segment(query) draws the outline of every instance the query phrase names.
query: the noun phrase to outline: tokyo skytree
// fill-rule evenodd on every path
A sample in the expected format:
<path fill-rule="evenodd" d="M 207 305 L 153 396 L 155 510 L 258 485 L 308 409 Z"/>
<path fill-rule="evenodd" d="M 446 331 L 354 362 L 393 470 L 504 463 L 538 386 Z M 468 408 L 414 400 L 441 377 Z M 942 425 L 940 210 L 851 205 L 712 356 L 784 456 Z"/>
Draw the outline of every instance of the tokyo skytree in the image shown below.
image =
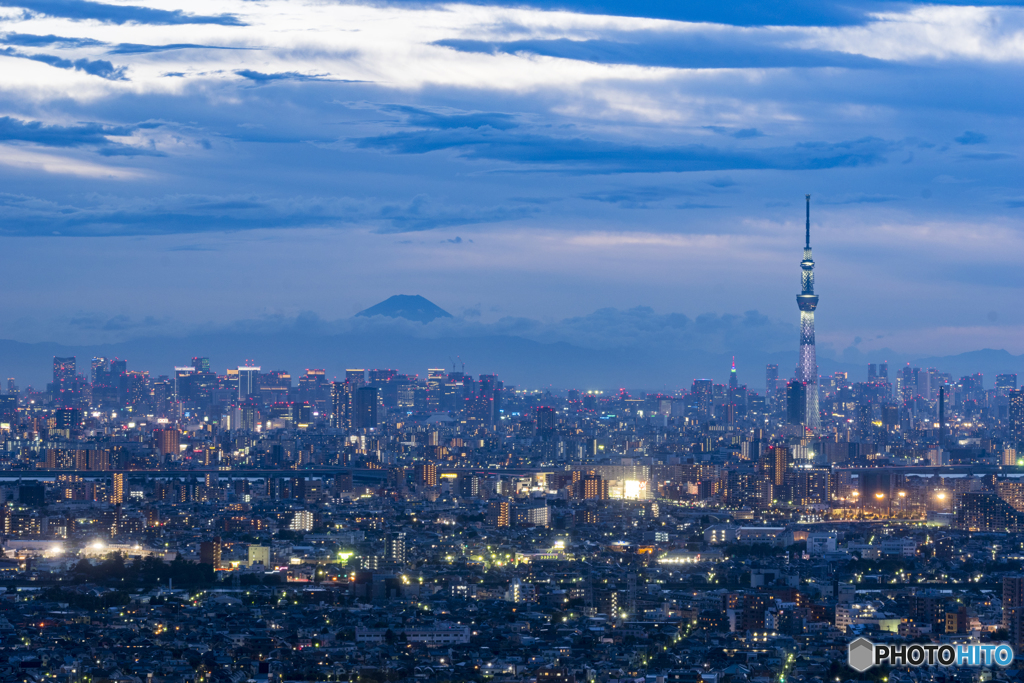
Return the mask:
<path fill-rule="evenodd" d="M 816 358 L 814 317 L 819 298 L 814 292 L 814 264 L 810 242 L 810 194 L 806 198 L 806 237 L 801 270 L 801 293 L 796 297 L 800 313 L 801 329 L 799 358 L 797 370 L 797 379 L 805 383 L 806 395 L 805 425 L 809 430 L 816 431 L 820 429 L 818 378 L 818 370 Z"/>

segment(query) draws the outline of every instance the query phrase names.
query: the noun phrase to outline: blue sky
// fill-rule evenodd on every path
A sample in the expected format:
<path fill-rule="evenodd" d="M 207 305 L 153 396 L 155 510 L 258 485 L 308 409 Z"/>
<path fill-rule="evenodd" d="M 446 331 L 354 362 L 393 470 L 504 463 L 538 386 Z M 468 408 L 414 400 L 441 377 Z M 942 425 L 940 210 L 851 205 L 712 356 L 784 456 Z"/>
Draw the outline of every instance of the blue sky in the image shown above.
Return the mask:
<path fill-rule="evenodd" d="M 1017 6 L 867 2 L 568 2 L 443 4 L 217 0 L 173 1 L 0 0 L 0 267 L 5 275 L 0 338 L 87 344 L 290 320 L 304 314 L 334 322 L 397 293 L 422 294 L 476 329 L 506 332 L 531 319 L 536 339 L 587 339 L 595 347 L 652 335 L 649 315 L 621 315 L 605 326 L 595 310 L 649 307 L 656 319 L 765 320 L 772 332 L 742 342 L 778 351 L 794 346 L 804 193 L 810 194 L 819 293 L 818 338 L 823 353 L 892 349 L 902 354 L 941 355 L 989 347 L 1024 353 L 1021 256 L 1024 9 Z"/>

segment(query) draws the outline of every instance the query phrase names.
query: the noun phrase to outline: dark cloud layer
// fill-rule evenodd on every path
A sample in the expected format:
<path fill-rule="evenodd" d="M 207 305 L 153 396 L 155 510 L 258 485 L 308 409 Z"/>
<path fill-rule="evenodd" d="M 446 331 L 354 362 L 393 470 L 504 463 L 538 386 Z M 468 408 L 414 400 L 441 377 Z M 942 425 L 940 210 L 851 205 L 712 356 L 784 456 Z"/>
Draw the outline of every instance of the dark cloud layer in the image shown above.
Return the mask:
<path fill-rule="evenodd" d="M 621 42 L 606 40 L 528 40 L 500 43 L 452 39 L 439 41 L 435 44 L 465 52 L 518 54 L 524 53 L 605 64 L 636 64 L 644 66 L 682 68 L 770 68 L 805 67 L 881 68 L 886 64 L 882 61 L 845 53 L 781 48 L 773 46 L 751 44 L 737 45 L 733 36 L 723 39 L 700 36 L 684 36 L 652 32 L 646 35 L 631 34 Z"/>
<path fill-rule="evenodd" d="M 115 67 L 111 62 L 104 60 L 90 60 L 85 58 L 74 60 L 64 59 L 56 56 L 44 54 L 25 54 L 11 48 L 0 50 L 0 54 L 42 62 L 57 68 L 77 70 L 99 77 L 112 80 L 124 80 L 125 67 Z"/>
<path fill-rule="evenodd" d="M 131 22 L 158 25 L 197 24 L 215 24 L 233 26 L 244 25 L 235 17 L 226 15 L 214 16 L 191 15 L 179 10 L 172 11 L 128 5 L 116 5 L 86 0 L 0 0 L 0 6 L 23 8 L 36 13 L 77 20 L 93 20 L 118 24 Z"/>
<path fill-rule="evenodd" d="M 565 138 L 526 133 L 505 134 L 483 130 L 475 131 L 425 130 L 401 132 L 350 140 L 361 149 L 374 149 L 397 154 L 423 154 L 445 150 L 453 151 L 464 159 L 477 160 L 482 159 L 543 166 L 555 166 L 586 173 L 690 172 L 748 169 L 813 170 L 875 165 L 886 162 L 886 154 L 897 147 L 892 143 L 875 137 L 835 143 L 821 142 L 798 143 L 792 146 L 761 149 L 729 149 L 697 144 L 663 147 L 637 145 L 587 138 Z"/>
<path fill-rule="evenodd" d="M 516 220 L 536 213 L 536 207 L 511 204 L 485 207 L 437 201 L 425 195 L 418 195 L 407 201 L 391 201 L 370 197 L 296 197 L 285 200 L 269 197 L 237 197 L 165 196 L 153 200 L 124 203 L 105 198 L 89 203 L 59 205 L 26 196 L 0 193 L 0 219 L 7 234 L 58 234 L 66 236 L 107 235 L 150 235 L 240 231 L 261 229 L 371 224 L 381 233 L 417 232 L 449 227 Z"/>
<path fill-rule="evenodd" d="M 133 156 L 137 155 L 160 156 L 161 152 L 154 150 L 126 145 L 110 140 L 109 136 L 127 136 L 137 131 L 149 128 L 155 128 L 157 124 L 144 123 L 127 126 L 108 126 L 96 123 L 87 123 L 65 126 L 46 126 L 38 121 L 24 121 L 5 116 L 0 118 L 0 141 L 17 141 L 52 147 L 86 147 L 95 149 L 99 154 L 106 156 Z"/>

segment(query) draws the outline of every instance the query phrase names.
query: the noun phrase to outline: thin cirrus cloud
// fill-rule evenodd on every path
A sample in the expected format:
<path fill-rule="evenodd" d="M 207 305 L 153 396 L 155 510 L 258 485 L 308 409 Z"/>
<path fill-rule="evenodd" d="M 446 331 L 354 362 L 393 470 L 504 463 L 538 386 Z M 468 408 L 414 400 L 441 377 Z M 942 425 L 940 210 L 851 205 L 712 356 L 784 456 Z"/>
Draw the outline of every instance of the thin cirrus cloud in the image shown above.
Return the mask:
<path fill-rule="evenodd" d="M 567 319 L 611 305 L 689 306 L 687 312 L 752 310 L 787 317 L 792 301 L 745 301 L 769 290 L 763 279 L 780 267 L 758 241 L 769 234 L 774 245 L 801 231 L 803 193 L 812 193 L 825 324 L 831 303 L 848 313 L 830 329 L 845 325 L 866 339 L 872 326 L 923 325 L 939 314 L 975 326 L 973 301 L 988 294 L 1011 309 L 1019 282 L 994 271 L 971 283 L 961 275 L 956 230 L 936 241 L 918 229 L 938 222 L 997 225 L 1016 240 L 1020 217 L 1022 141 L 1015 122 L 1024 97 L 1005 85 L 1021 78 L 1024 10 L 1010 6 L 791 0 L 782 3 L 590 0 L 456 3 L 199 0 L 0 0 L 0 217 L 7 235 L 131 237 L 139 258 L 148 258 L 147 243 L 159 236 L 227 233 L 298 235 L 311 228 L 337 231 L 340 251 L 383 239 L 403 259 L 443 244 L 466 259 L 450 272 L 475 268 L 472 255 L 499 240 L 510 272 L 526 270 L 549 291 L 564 291 L 592 274 L 594 279 L 573 301 L 586 310 L 548 311 Z M 887 236 L 890 229 L 902 248 L 924 252 L 930 290 L 903 316 L 874 313 L 859 300 L 891 300 L 890 291 L 915 291 L 910 272 L 884 246 L 857 242 Z M 706 267 L 711 250 L 689 265 L 685 283 L 670 263 L 638 261 L 680 236 L 720 249 L 745 268 L 728 273 Z M 537 254 L 545 239 L 512 239 L 522 230 L 593 251 L 596 268 L 567 275 Z M 431 276 L 452 310 L 490 310 L 490 302 L 462 300 L 460 277 Z M 643 273 L 647 281 L 603 287 L 598 276 L 614 257 L 638 259 L 621 270 Z M 702 279 L 724 278 L 718 286 L 695 290 L 699 306 L 669 292 Z M 406 267 L 385 286 L 415 292 L 418 281 Z M 96 318 L 143 320 L 152 312 L 115 310 Z M 572 242 L 576 235 L 617 235 L 620 242 Z M 192 240 L 172 254 L 202 258 Z M 396 234 L 432 232 L 431 239 L 395 240 Z M 1024 324 L 1008 311 L 998 324 Z M 137 327 L 114 324 L 111 333 Z"/>

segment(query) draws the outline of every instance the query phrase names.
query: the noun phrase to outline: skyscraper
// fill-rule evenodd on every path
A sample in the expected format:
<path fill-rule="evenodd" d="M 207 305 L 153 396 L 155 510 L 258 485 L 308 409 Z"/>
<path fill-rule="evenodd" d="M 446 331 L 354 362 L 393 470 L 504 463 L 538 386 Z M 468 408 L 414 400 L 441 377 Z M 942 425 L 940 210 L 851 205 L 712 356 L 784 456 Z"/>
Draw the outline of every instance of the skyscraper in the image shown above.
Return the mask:
<path fill-rule="evenodd" d="M 713 381 L 709 379 L 694 379 L 692 386 L 691 393 L 693 404 L 697 409 L 701 419 L 706 420 L 710 418 L 712 414 L 713 404 Z"/>
<path fill-rule="evenodd" d="M 776 390 L 778 383 L 778 364 L 768 364 L 766 367 L 766 399 L 771 411 L 776 409 Z"/>
<path fill-rule="evenodd" d="M 1014 391 L 1009 393 L 1008 408 L 1008 415 L 1010 430 L 1013 442 L 1017 444 L 1024 442 L 1024 390 L 1020 391 Z"/>
<path fill-rule="evenodd" d="M 251 396 L 258 395 L 259 391 L 259 374 L 261 370 L 261 366 L 239 366 L 237 371 L 238 373 L 238 400 L 243 401 Z"/>
<path fill-rule="evenodd" d="M 353 393 L 352 384 L 347 380 L 343 382 L 337 381 L 331 383 L 331 401 L 332 405 L 331 418 L 331 427 L 348 431 L 352 426 L 352 409 Z"/>
<path fill-rule="evenodd" d="M 806 385 L 805 427 L 814 431 L 820 429 L 820 421 L 818 387 L 814 323 L 815 310 L 818 303 L 818 297 L 814 292 L 814 265 L 810 243 L 810 222 L 809 218 L 810 194 L 806 196 L 806 235 L 803 259 L 801 263 L 801 293 L 796 297 L 800 312 L 801 330 L 799 358 L 797 379 Z"/>
<path fill-rule="evenodd" d="M 376 429 L 378 422 L 378 409 L 379 396 L 377 387 L 364 386 L 359 388 L 354 392 L 351 425 L 351 429 Z"/>

